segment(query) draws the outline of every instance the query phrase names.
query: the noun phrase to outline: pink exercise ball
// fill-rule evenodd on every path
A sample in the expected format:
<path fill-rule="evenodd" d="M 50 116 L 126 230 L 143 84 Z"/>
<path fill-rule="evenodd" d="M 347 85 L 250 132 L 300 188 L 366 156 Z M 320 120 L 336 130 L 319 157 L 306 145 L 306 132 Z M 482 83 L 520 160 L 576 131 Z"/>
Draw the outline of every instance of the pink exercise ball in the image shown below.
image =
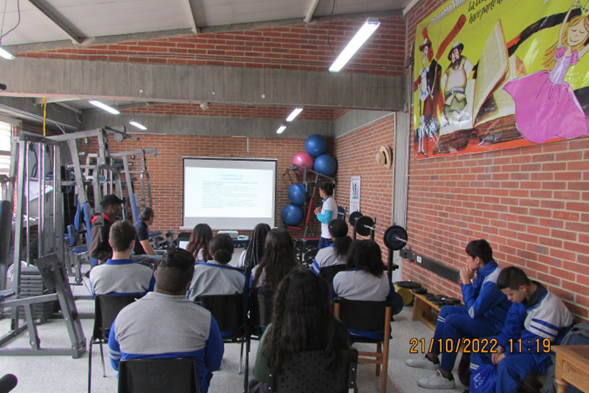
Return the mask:
<path fill-rule="evenodd" d="M 314 160 L 312 156 L 306 152 L 297 152 L 293 157 L 292 163 L 297 165 L 301 167 L 306 166 L 308 170 L 309 169 L 313 169 L 313 164 Z M 301 174 L 303 173 L 303 169 L 301 168 L 296 171 Z"/>

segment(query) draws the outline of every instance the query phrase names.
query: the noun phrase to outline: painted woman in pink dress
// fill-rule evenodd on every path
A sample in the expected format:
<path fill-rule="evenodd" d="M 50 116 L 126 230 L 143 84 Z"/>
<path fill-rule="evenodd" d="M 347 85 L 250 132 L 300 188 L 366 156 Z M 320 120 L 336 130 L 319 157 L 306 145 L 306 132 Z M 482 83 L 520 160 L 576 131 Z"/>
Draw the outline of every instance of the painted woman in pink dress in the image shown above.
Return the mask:
<path fill-rule="evenodd" d="M 560 28 L 558 41 L 546 51 L 543 65 L 550 71 L 544 70 L 513 80 L 505 85 L 504 90 L 510 94 L 515 101 L 516 121 L 517 128 L 526 139 L 534 143 L 542 143 L 554 138 L 572 139 L 589 135 L 589 122 L 572 89 L 564 79 L 570 66 L 574 66 L 588 51 L 589 47 L 586 42 L 589 37 L 589 17 L 583 14 L 574 17 L 567 23 L 572 10 L 579 5 L 579 0 L 575 0 L 568 11 Z"/>

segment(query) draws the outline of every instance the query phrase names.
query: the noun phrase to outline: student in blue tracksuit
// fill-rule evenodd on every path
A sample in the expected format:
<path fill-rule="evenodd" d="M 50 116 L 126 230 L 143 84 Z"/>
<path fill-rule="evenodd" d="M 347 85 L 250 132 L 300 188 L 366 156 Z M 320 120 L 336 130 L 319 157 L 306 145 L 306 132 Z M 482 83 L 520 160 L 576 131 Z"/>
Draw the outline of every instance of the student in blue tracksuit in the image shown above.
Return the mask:
<path fill-rule="evenodd" d="M 510 309 L 503 329 L 497 338 L 498 346 L 496 352 L 492 354 L 474 353 L 471 358 L 471 369 L 474 373 L 481 365 L 493 363 L 497 366 L 497 380 L 495 386 L 495 393 L 514 393 L 526 375 L 530 374 L 537 375 L 546 373 L 546 368 L 551 365 L 552 361 L 549 355 L 551 345 L 559 344 L 566 333 L 574 323 L 573 316 L 559 297 L 551 293 L 538 282 L 530 281 L 526 274 L 519 267 L 509 267 L 502 270 L 497 281 L 497 285 L 500 289 L 513 303 Z"/>
<path fill-rule="evenodd" d="M 439 314 L 430 351 L 424 356 L 406 361 L 407 366 L 437 370 L 431 377 L 419 379 L 418 385 L 424 388 L 433 389 L 452 389 L 456 386 L 452 373 L 457 355 L 456 349 L 445 353 L 445 347 L 457 348 L 459 338 L 481 338 L 495 335 L 499 333 L 503 327 L 506 316 L 511 304 L 505 295 L 501 292 L 496 283 L 501 269 L 493 259 L 491 246 L 485 239 L 471 241 L 466 247 L 467 265 L 460 270 L 462 294 L 465 307 L 459 306 L 443 306 Z M 443 355 L 440 364 L 439 355 Z"/>
<path fill-rule="evenodd" d="M 315 213 L 318 219 L 321 223 L 321 234 L 318 246 L 318 251 L 326 247 L 333 243 L 329 231 L 328 225 L 331 220 L 337 217 L 337 210 L 338 212 L 337 204 L 332 196 L 335 185 L 332 183 L 325 182 L 320 184 L 320 195 L 323 199 L 322 206 L 315 209 Z"/>
<path fill-rule="evenodd" d="M 118 371 L 119 361 L 127 359 L 193 357 L 196 360 L 200 392 L 207 393 L 212 376 L 212 372 L 220 368 L 224 350 L 223 344 L 217 323 L 209 311 L 189 300 L 186 295 L 194 270 L 194 255 L 178 247 L 167 251 L 163 256 L 156 272 L 155 290 L 142 298 L 121 310 L 114 322 L 109 337 L 109 352 L 113 368 Z"/>

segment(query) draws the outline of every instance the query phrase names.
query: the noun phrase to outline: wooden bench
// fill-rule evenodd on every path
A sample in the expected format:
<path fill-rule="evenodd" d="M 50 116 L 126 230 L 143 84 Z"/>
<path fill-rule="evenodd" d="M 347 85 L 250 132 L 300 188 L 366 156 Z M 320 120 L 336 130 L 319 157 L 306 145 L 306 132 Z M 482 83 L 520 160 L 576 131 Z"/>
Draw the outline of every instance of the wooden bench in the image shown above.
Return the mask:
<path fill-rule="evenodd" d="M 433 304 L 435 303 L 426 299 L 426 294 L 414 294 L 414 304 L 412 320 L 420 320 L 429 327 L 433 330 L 435 330 L 437 320 L 437 316 L 440 312 L 441 306 Z M 433 293 L 435 296 L 438 293 L 433 292 L 428 289 L 428 293 Z"/>

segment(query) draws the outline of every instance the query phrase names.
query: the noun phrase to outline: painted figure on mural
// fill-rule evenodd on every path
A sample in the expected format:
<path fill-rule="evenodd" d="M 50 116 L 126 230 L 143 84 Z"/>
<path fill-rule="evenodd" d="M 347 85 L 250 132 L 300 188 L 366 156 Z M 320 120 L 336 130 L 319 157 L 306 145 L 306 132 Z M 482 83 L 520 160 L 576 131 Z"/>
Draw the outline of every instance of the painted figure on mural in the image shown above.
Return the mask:
<path fill-rule="evenodd" d="M 569 9 L 560 28 L 557 42 L 545 51 L 543 66 L 547 69 L 514 80 L 505 85 L 504 90 L 509 93 L 516 103 L 516 125 L 521 134 L 528 140 L 535 143 L 542 143 L 557 137 L 568 139 L 589 135 L 589 122 L 571 86 L 564 80 L 569 68 L 576 65 L 589 50 L 588 40 L 589 36 L 589 16 L 586 7 L 581 7 L 582 13 L 569 19 L 572 10 L 580 6 L 579 0 L 575 0 Z M 562 119 L 566 119 L 567 126 L 563 127 Z"/>
<path fill-rule="evenodd" d="M 427 36 L 427 30 L 424 30 L 423 34 L 425 38 L 423 43 L 419 48 L 422 54 L 422 68 L 420 72 L 419 83 L 417 87 L 418 91 L 419 105 L 419 126 L 417 130 L 418 149 L 417 155 L 422 154 L 428 158 L 428 139 L 436 141 L 439 131 L 439 126 L 437 118 L 436 102 L 439 96 L 440 88 L 441 68 L 433 57 L 432 43 Z"/>
<path fill-rule="evenodd" d="M 443 111 L 445 119 L 443 119 L 445 124 L 453 124 L 468 120 L 472 115 L 463 110 L 467 105 L 468 99 L 466 92 L 467 81 L 473 69 L 473 65 L 462 53 L 464 49 L 464 45 L 460 42 L 456 42 L 448 55 L 448 59 L 451 63 L 442 78 L 441 82 L 444 92 L 444 104 Z"/>

